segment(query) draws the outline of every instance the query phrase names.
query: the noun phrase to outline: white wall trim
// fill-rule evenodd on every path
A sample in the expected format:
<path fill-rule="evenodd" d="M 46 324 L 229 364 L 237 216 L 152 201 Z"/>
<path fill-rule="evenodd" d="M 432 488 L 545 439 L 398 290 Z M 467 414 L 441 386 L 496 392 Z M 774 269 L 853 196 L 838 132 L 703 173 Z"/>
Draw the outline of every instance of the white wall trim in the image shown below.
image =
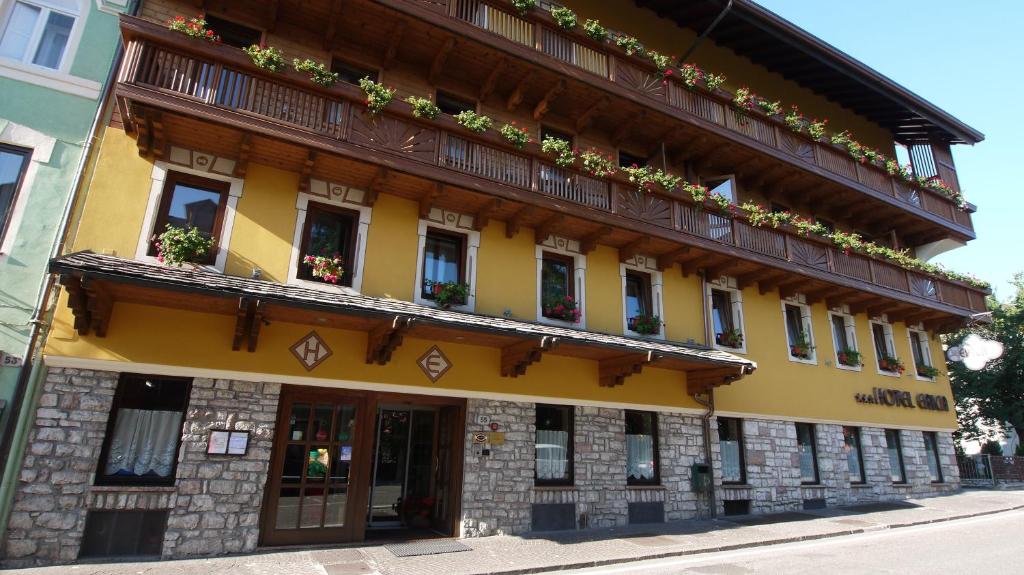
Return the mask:
<path fill-rule="evenodd" d="M 792 362 L 810 365 L 818 365 L 817 349 L 816 342 L 813 331 L 813 324 L 811 314 L 811 307 L 806 304 L 805 298 L 801 293 L 794 298 L 781 299 L 781 308 L 783 316 L 784 340 L 787 358 Z M 803 330 L 807 334 L 811 357 L 807 359 L 800 358 L 792 355 L 789 338 L 786 310 L 787 305 L 795 306 L 800 310 L 801 326 Z"/>
<path fill-rule="evenodd" d="M 99 98 L 102 87 L 101 83 L 49 69 L 6 59 L 0 59 L 0 76 L 50 89 L 71 95 L 94 101 Z"/>
<path fill-rule="evenodd" d="M 663 273 L 657 269 L 657 259 L 646 255 L 637 255 L 626 262 L 619 264 L 620 272 L 623 312 L 623 333 L 630 336 L 646 338 L 665 339 L 665 332 L 663 298 Z M 627 271 L 634 271 L 648 274 L 650 279 L 652 315 L 662 318 L 658 333 L 648 335 L 639 333 L 629 329 L 628 324 L 629 319 L 626 315 L 626 279 Z"/>
<path fill-rule="evenodd" d="M 158 263 L 155 257 L 148 255 L 149 239 L 157 232 L 154 228 L 168 170 L 195 175 L 218 181 L 228 182 L 230 186 L 221 229 L 217 240 L 218 252 L 214 265 L 204 267 L 209 270 L 224 273 L 238 201 L 242 194 L 245 180 L 209 171 L 198 170 L 176 164 L 172 165 L 158 160 L 154 165 L 151 175 L 151 186 L 146 211 L 137 244 L 135 260 L 153 263 Z"/>
<path fill-rule="evenodd" d="M 892 350 L 892 357 L 899 359 L 896 354 L 894 333 L 893 332 L 893 327 L 884 316 L 880 319 L 869 319 L 869 331 L 871 335 L 872 345 L 874 351 L 876 372 L 880 375 L 897 378 L 903 377 L 898 373 L 894 373 L 882 370 L 879 366 L 879 361 L 882 355 L 875 342 L 873 327 L 875 324 L 882 326 L 886 343 Z"/>
<path fill-rule="evenodd" d="M 586 329 L 586 272 L 587 260 L 586 255 L 580 253 L 578 241 L 551 235 L 535 248 L 535 253 L 537 274 L 536 278 L 537 292 L 537 321 L 544 324 L 577 329 Z M 545 252 L 555 253 L 573 258 L 574 264 L 575 298 L 580 311 L 580 321 L 576 323 L 549 318 L 543 315 L 542 273 L 543 263 L 543 256 Z"/>
<path fill-rule="evenodd" d="M 474 228 L 474 216 L 437 208 L 432 208 L 426 218 L 421 218 L 418 223 L 418 239 L 416 273 L 413 295 L 415 303 L 433 307 L 438 307 L 434 301 L 422 297 L 422 293 L 426 237 L 429 229 L 433 228 L 465 236 L 466 246 L 466 257 L 464 274 L 465 282 L 469 286 L 466 305 L 452 305 L 451 309 L 471 313 L 475 311 L 476 295 L 476 272 L 480 239 L 480 232 Z"/>
<path fill-rule="evenodd" d="M 929 343 L 929 336 L 927 332 L 921 329 L 914 327 L 908 327 L 907 332 L 907 337 L 911 352 L 910 355 L 914 377 L 919 381 L 934 383 L 937 378 L 920 376 L 917 372 L 917 368 L 913 353 L 914 344 L 913 339 L 913 334 L 918 334 L 923 337 L 924 343 L 922 351 L 924 357 L 922 358 L 928 366 L 934 366 L 931 350 Z"/>
<path fill-rule="evenodd" d="M 16 238 L 28 204 L 28 200 L 34 188 L 35 179 L 40 165 L 49 164 L 56 142 L 55 138 L 19 124 L 10 122 L 2 126 L 0 133 L 0 142 L 31 149 L 25 174 L 13 205 L 7 230 L 0 244 L 0 262 L 7 258 L 13 249 Z"/>
<path fill-rule="evenodd" d="M 314 289 L 329 291 L 344 291 L 350 289 L 360 293 L 364 274 L 365 252 L 369 227 L 372 215 L 372 208 L 361 204 L 363 191 L 341 187 L 337 194 L 318 194 L 321 187 L 325 190 L 333 184 L 317 180 L 311 180 L 310 193 L 298 192 L 296 204 L 297 213 L 290 253 L 287 283 Z M 351 287 L 336 285 L 323 282 L 306 280 L 298 277 L 298 270 L 303 233 L 308 212 L 309 201 L 344 208 L 359 213 L 356 234 L 356 241 L 353 251 L 354 262 L 343 262 L 344 266 L 352 271 Z M 332 191 L 339 188 L 331 187 Z"/>
<path fill-rule="evenodd" d="M 42 7 L 74 18 L 74 23 L 58 68 L 54 69 L 36 65 L 24 60 L 0 59 L 0 75 L 13 79 L 93 100 L 99 99 L 101 83 L 71 75 L 70 70 L 74 62 L 90 12 L 88 3 L 81 0 L 77 0 L 78 12 L 70 13 L 43 0 L 28 0 L 28 4 Z M 6 27 L 14 6 L 14 0 L 0 0 L 0 34 Z M 38 45 L 43 25 L 38 23 L 26 49 L 34 52 Z M 32 57 L 27 53 L 25 59 Z"/>
<path fill-rule="evenodd" d="M 719 278 L 710 279 L 706 280 L 705 296 L 707 303 L 707 311 L 713 314 L 712 289 L 717 289 L 728 293 L 732 307 L 733 319 L 736 328 L 738 328 L 743 336 L 743 343 L 741 347 L 735 348 L 717 344 L 713 339 L 711 343 L 714 349 L 735 353 L 746 354 L 747 350 L 748 335 L 745 329 L 743 309 L 743 298 L 742 291 L 737 288 L 736 279 L 728 276 L 723 276 Z"/>

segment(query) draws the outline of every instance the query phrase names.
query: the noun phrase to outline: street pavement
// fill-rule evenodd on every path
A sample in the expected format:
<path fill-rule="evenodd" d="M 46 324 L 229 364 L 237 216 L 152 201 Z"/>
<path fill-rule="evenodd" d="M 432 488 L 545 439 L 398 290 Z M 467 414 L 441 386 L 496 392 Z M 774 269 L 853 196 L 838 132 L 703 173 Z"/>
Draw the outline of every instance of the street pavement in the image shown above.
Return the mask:
<path fill-rule="evenodd" d="M 722 573 L 726 574 L 822 572 L 937 573 L 968 569 L 977 572 L 1024 572 L 1024 566 L 1013 558 L 1024 552 L 1024 491 L 967 490 L 953 495 L 909 501 L 905 504 L 793 512 L 766 516 L 733 517 L 707 521 L 689 521 L 608 529 L 491 537 L 460 540 L 470 551 L 411 557 L 396 557 L 383 546 L 375 545 L 296 550 L 263 550 L 258 553 L 205 559 L 120 563 L 93 563 L 4 571 L 13 575 L 504 575 L 584 569 L 581 573 Z"/>

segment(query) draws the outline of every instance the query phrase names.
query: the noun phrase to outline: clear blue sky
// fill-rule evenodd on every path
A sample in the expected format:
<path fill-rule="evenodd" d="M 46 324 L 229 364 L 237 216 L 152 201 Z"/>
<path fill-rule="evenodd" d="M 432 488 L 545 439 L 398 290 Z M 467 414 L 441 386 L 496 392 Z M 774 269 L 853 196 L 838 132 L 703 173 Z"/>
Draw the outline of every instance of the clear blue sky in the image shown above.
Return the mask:
<path fill-rule="evenodd" d="M 755 0 L 762 5 L 863 62 L 984 133 L 987 139 L 974 146 L 954 146 L 954 157 L 961 186 L 968 200 L 979 207 L 973 218 L 978 239 L 934 259 L 952 269 L 969 272 L 992 283 L 998 297 L 1004 301 L 1013 294 L 1009 281 L 1015 272 L 1024 271 L 1024 101 L 1024 2 L 1017 0 L 983 0 L 971 2 L 948 0 L 863 0 L 856 2 L 809 0 Z"/>

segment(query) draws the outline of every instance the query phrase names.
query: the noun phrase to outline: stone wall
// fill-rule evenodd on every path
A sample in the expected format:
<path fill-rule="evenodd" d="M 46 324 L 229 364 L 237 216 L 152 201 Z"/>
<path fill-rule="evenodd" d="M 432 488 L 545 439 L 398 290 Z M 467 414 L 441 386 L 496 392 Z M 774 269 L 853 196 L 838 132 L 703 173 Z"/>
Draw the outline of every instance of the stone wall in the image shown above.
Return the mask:
<path fill-rule="evenodd" d="M 193 380 L 174 486 L 93 486 L 93 482 L 118 381 L 119 373 L 53 368 L 47 374 L 17 486 L 8 527 L 4 565 L 10 567 L 71 562 L 77 559 L 88 510 L 170 510 L 163 548 L 164 558 L 255 550 L 259 533 L 259 517 L 273 439 L 280 385 L 197 378 Z M 207 456 L 206 451 L 209 429 L 250 430 L 249 450 L 245 456 Z"/>

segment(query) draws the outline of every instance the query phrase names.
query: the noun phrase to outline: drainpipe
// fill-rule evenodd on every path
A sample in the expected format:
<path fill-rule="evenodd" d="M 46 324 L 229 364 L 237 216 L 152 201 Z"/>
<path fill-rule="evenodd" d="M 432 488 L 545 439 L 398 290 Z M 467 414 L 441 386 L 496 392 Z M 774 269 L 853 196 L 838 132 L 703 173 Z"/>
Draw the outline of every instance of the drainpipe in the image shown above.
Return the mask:
<path fill-rule="evenodd" d="M 708 493 L 710 518 L 714 519 L 717 515 L 715 494 L 711 434 L 711 426 L 710 422 L 715 412 L 714 393 L 713 389 L 709 389 L 706 394 L 707 399 L 703 399 L 697 394 L 693 395 L 693 399 L 707 410 L 702 417 L 702 430 L 705 461 L 711 472 L 712 484 Z M 706 272 L 702 270 L 699 272 L 700 282 L 700 290 L 705 333 L 705 344 L 710 347 L 713 337 L 708 308 L 707 285 Z"/>
<path fill-rule="evenodd" d="M 52 296 L 57 292 L 53 275 L 47 272 L 43 275 L 34 313 L 29 323 L 31 327 L 24 355 L 24 361 L 16 382 L 11 404 L 11 412 L 4 427 L 2 441 L 0 445 L 0 476 L 2 483 L 0 490 L 0 525 L 5 533 L 13 487 L 16 482 L 16 474 L 21 462 L 21 456 L 16 463 L 10 461 L 13 445 L 23 445 L 32 410 L 25 409 L 28 389 L 38 390 L 38 381 L 42 376 L 42 348 L 43 338 L 48 330 L 57 298 Z M 118 42 L 110 69 L 88 134 L 62 214 L 49 259 L 55 259 L 63 250 L 68 234 L 70 216 L 79 194 L 87 164 L 101 123 L 105 114 L 114 79 L 123 57 L 123 45 Z M 126 13 L 136 16 L 140 4 L 139 0 L 133 0 Z M 16 442 L 13 436 L 18 429 L 22 430 Z M 0 537 L 5 547 L 6 537 Z"/>
<path fill-rule="evenodd" d="M 724 8 L 702 33 L 697 37 L 686 52 L 677 60 L 676 65 L 681 66 L 686 60 L 696 49 L 700 44 L 717 26 L 732 8 L 734 0 L 728 0 L 728 2 Z"/>

